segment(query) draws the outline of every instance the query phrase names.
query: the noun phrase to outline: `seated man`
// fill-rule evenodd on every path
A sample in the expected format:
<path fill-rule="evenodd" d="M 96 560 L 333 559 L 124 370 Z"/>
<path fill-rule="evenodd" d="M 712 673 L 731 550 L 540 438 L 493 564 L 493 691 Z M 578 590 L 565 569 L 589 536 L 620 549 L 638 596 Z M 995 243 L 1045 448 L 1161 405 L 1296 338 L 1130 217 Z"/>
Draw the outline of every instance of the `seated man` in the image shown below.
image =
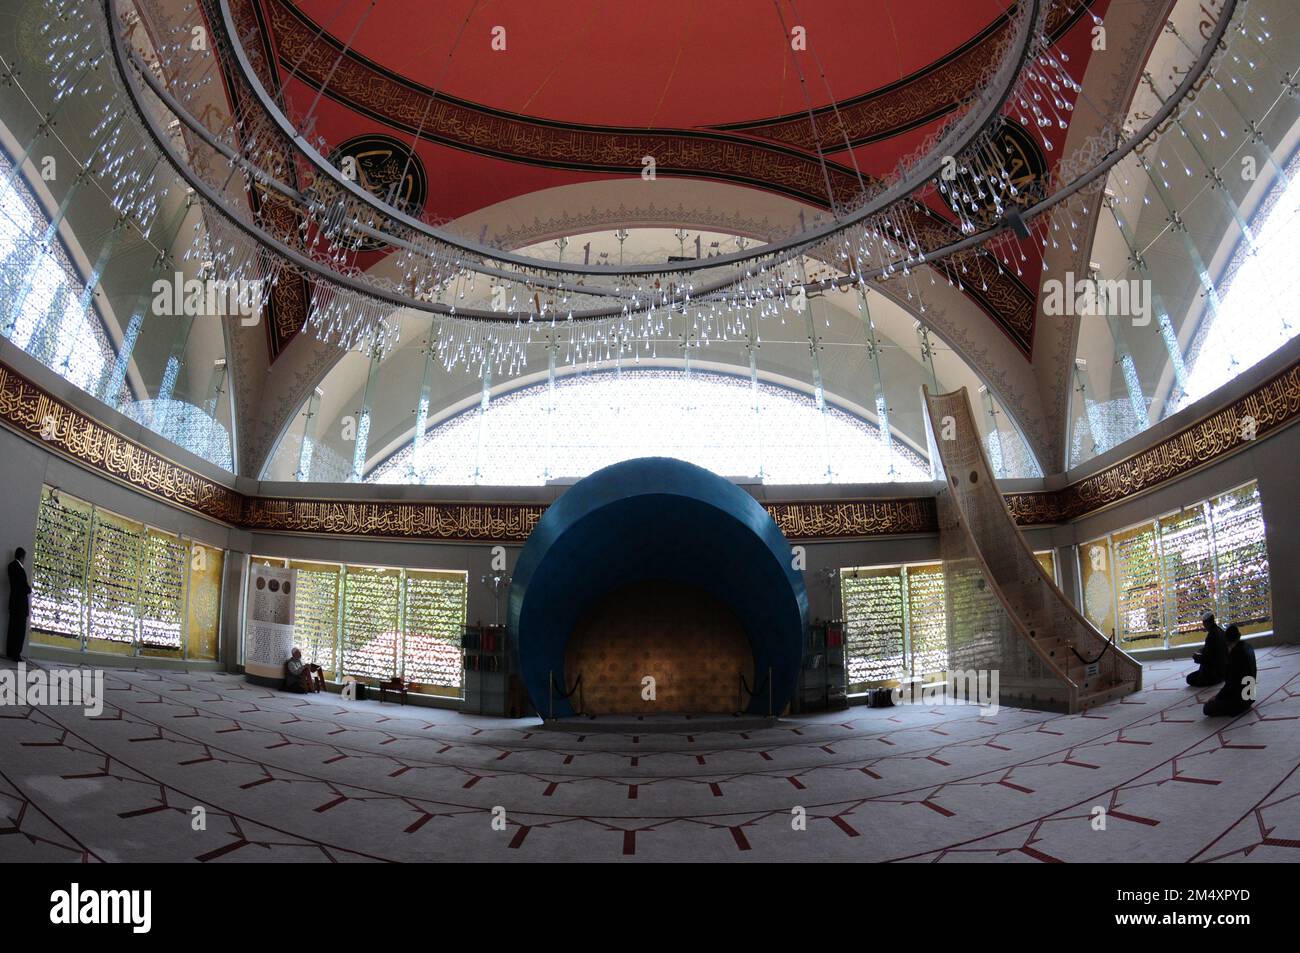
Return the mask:
<path fill-rule="evenodd" d="M 1228 649 L 1223 630 L 1218 625 L 1213 614 L 1207 614 L 1203 621 L 1207 635 L 1202 650 L 1193 655 L 1193 661 L 1199 666 L 1197 670 L 1187 675 L 1186 679 L 1188 686 L 1199 687 L 1206 687 L 1217 684 L 1224 680 L 1227 664 Z"/>
<path fill-rule="evenodd" d="M 320 692 L 324 687 L 323 671 L 319 665 L 303 662 L 301 650 L 295 647 L 292 651 L 291 657 L 286 663 L 286 673 L 285 688 L 293 692 L 302 693 Z"/>
<path fill-rule="evenodd" d="M 1228 648 L 1228 656 L 1225 683 L 1216 696 L 1204 705 L 1203 712 L 1207 717 L 1234 716 L 1244 712 L 1253 706 L 1257 690 L 1256 679 L 1257 675 L 1256 660 L 1253 647 L 1243 641 L 1237 625 L 1230 625 L 1224 633 Z"/>

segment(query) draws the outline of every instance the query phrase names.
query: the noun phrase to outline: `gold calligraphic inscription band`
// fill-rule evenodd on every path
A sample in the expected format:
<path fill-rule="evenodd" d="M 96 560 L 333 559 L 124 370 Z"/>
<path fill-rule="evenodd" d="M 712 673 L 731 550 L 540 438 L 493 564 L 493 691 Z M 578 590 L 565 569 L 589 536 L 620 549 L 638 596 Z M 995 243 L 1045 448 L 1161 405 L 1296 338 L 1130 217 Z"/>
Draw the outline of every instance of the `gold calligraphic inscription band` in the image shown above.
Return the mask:
<path fill-rule="evenodd" d="M 513 543 L 525 541 L 546 508 L 546 504 L 412 501 L 339 501 L 247 496 L 191 470 L 114 431 L 43 390 L 36 384 L 0 361 L 0 423 L 87 468 L 161 500 L 236 528 L 294 534 L 457 542 Z M 1300 365 L 1299 361 L 1242 398 L 1145 449 L 1058 491 L 1008 493 L 1005 497 L 1012 516 L 1020 526 L 1042 526 L 1069 522 L 1140 494 L 1237 451 L 1300 418 Z M 937 532 L 937 513 L 933 497 L 771 502 L 764 505 L 787 538 L 798 541 L 843 540 Z"/>
<path fill-rule="evenodd" d="M 167 459 L 138 443 L 117 433 L 49 394 L 33 382 L 0 362 L 0 421 L 22 434 L 94 471 L 168 502 L 227 524 L 239 525 L 248 498 L 233 490 Z"/>

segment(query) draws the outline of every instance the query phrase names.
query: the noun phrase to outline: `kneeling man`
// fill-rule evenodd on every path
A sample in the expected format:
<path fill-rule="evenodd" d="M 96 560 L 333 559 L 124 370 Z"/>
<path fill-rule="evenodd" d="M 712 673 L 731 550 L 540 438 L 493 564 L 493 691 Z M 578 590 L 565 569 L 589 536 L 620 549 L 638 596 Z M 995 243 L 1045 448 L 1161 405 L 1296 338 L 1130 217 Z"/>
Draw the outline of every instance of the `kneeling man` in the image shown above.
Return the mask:
<path fill-rule="evenodd" d="M 1225 683 L 1216 696 L 1204 705 L 1203 712 L 1206 716 L 1234 716 L 1244 712 L 1253 706 L 1257 691 L 1257 669 L 1254 648 L 1243 641 L 1237 625 L 1230 625 L 1224 633 L 1228 648 L 1228 656 Z"/>
<path fill-rule="evenodd" d="M 1207 614 L 1203 621 L 1205 630 L 1207 634 L 1202 650 L 1193 656 L 1193 661 L 1200 667 L 1186 677 L 1187 685 L 1195 687 L 1206 687 L 1217 684 L 1224 680 L 1227 665 L 1228 649 L 1223 629 L 1219 627 L 1213 614 Z"/>

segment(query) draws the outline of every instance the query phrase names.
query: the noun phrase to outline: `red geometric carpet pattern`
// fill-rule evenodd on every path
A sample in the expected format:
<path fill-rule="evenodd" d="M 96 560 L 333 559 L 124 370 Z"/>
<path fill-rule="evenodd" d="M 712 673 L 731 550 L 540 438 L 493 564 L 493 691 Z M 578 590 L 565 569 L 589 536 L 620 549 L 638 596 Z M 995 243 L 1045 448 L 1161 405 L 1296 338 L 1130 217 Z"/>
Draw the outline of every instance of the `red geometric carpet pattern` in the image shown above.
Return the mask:
<path fill-rule="evenodd" d="M 1259 648 L 1260 703 L 1234 719 L 1204 719 L 1199 706 L 1214 692 L 1185 686 L 1185 660 L 1145 665 L 1143 692 L 1076 717 L 1006 708 L 984 717 L 974 705 L 864 709 L 792 719 L 762 730 L 631 735 L 554 732 L 523 722 L 266 690 L 227 673 L 108 670 L 106 711 L 94 720 L 74 708 L 0 707 L 0 861 L 248 861 L 595 860 L 994 861 L 998 862 L 1300 861 L 1300 646 Z M 206 811 L 206 830 L 194 830 L 194 807 Z M 1105 830 L 1094 830 L 1095 807 L 1105 810 Z M 795 829 L 800 807 L 807 829 Z"/>

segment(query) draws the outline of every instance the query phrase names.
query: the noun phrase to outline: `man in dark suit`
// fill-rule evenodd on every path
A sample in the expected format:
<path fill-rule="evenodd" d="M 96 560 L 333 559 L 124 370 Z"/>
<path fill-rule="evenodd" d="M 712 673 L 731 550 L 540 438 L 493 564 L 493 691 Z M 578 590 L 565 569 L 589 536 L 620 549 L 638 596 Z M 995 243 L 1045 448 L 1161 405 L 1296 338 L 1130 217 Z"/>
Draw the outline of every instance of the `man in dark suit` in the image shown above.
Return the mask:
<path fill-rule="evenodd" d="M 23 562 L 26 556 L 25 548 L 19 547 L 15 551 L 15 557 L 8 566 L 9 596 L 8 609 L 7 656 L 14 661 L 20 661 L 26 634 L 30 603 L 30 594 L 32 590 Z"/>
<path fill-rule="evenodd" d="M 1203 621 L 1207 635 L 1202 650 L 1193 656 L 1193 661 L 1199 666 L 1197 670 L 1187 675 L 1186 679 L 1188 686 L 1199 687 L 1207 687 L 1223 681 L 1225 676 L 1228 658 L 1228 648 L 1223 631 L 1218 625 L 1213 614 L 1207 614 Z"/>
<path fill-rule="evenodd" d="M 1230 625 L 1224 633 L 1228 648 L 1228 656 L 1225 683 L 1216 696 L 1204 705 L 1203 712 L 1208 717 L 1239 715 L 1253 706 L 1257 691 L 1257 669 L 1254 648 L 1243 641 L 1236 625 Z"/>

